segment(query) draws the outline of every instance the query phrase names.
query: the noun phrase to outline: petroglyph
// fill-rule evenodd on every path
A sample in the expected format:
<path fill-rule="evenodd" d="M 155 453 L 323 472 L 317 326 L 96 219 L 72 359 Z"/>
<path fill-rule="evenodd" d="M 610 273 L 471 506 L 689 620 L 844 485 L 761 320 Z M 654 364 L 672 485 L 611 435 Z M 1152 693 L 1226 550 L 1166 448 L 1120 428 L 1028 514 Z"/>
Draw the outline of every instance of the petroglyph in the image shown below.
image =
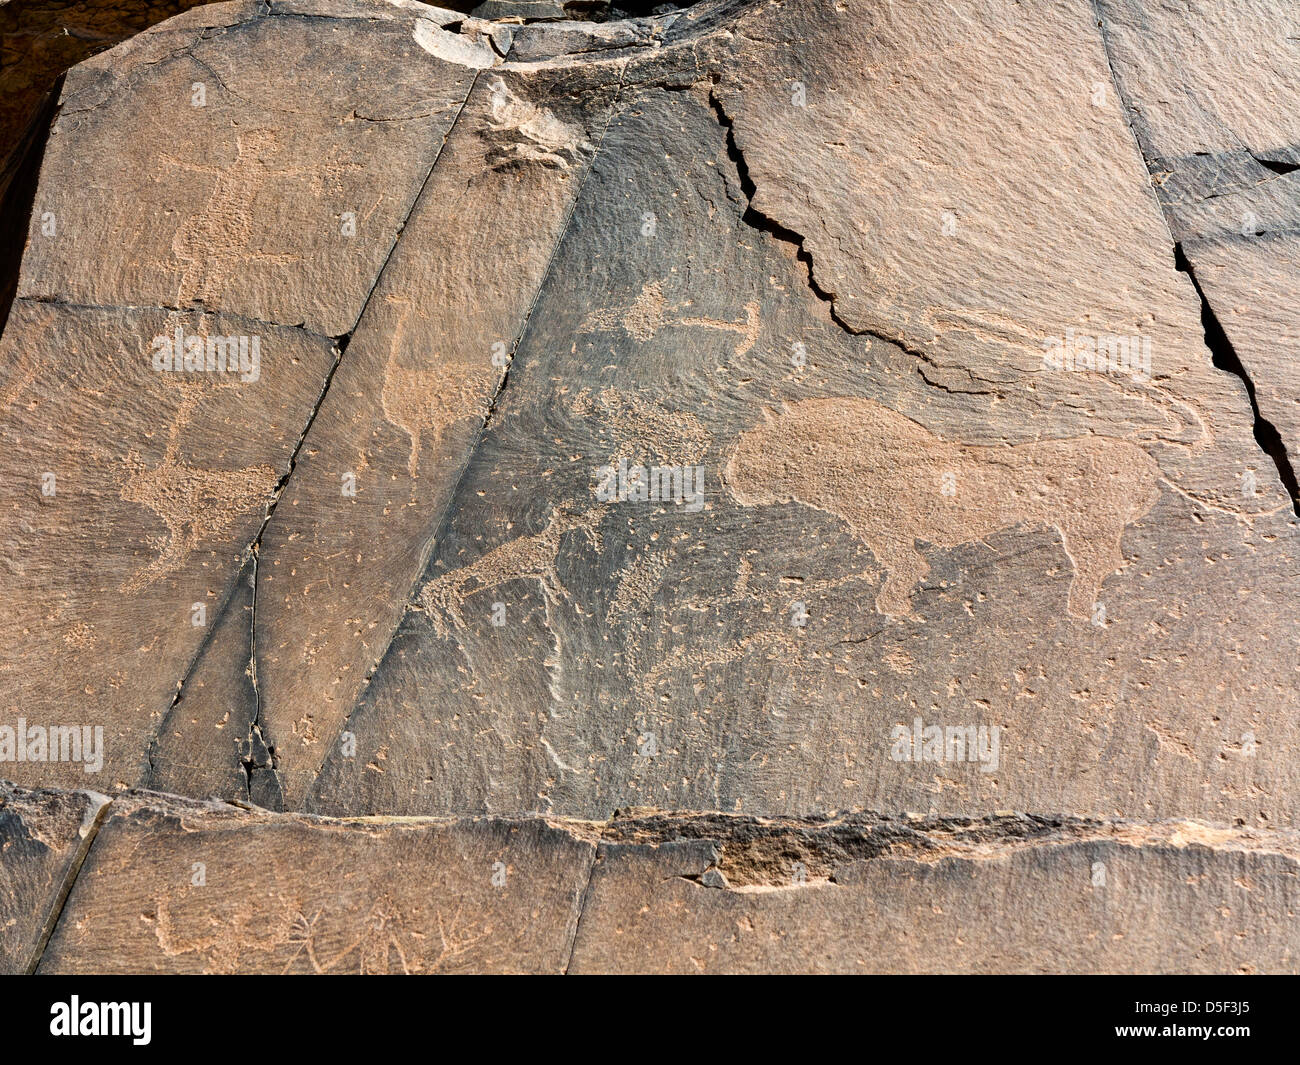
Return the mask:
<path fill-rule="evenodd" d="M 256 261 L 285 266 L 301 260 L 301 256 L 255 252 L 249 249 L 258 227 L 254 223 L 253 202 L 256 192 L 271 181 L 316 168 L 272 170 L 267 161 L 279 145 L 279 135 L 272 129 L 253 129 L 236 135 L 236 158 L 227 166 L 213 166 L 162 155 L 162 160 L 176 168 L 218 176 L 205 207 L 174 233 L 172 251 L 184 266 L 177 288 L 177 306 L 182 307 L 195 303 L 215 305 L 228 279 L 236 275 L 240 265 Z"/>
<path fill-rule="evenodd" d="M 387 895 L 374 904 L 364 919 L 362 931 L 324 961 L 318 956 L 316 942 L 321 913 L 318 909 L 310 919 L 300 914 L 296 916 L 290 939 L 298 947 L 281 973 L 288 973 L 300 956 L 305 955 L 313 973 L 321 975 L 333 972 L 354 971 L 359 975 L 388 975 L 400 971 L 404 976 L 422 972 L 436 972 L 447 962 L 463 955 L 488 936 L 486 930 L 473 935 L 457 928 L 461 920 L 459 910 L 449 921 L 445 921 L 440 911 L 434 911 L 439 940 L 439 953 L 428 960 L 420 960 L 418 953 L 427 934 L 407 928 L 409 922 Z M 341 969 L 340 965 L 356 954 L 355 968 Z"/>
<path fill-rule="evenodd" d="M 810 580 L 781 578 L 797 586 L 797 592 L 782 590 L 774 595 L 769 591 L 765 596 L 750 588 L 753 573 L 752 564 L 742 558 L 739 564 L 737 577 L 731 592 L 717 596 L 687 599 L 681 604 L 684 609 L 699 612 L 718 609 L 746 602 L 780 601 L 785 604 L 794 598 L 806 600 L 845 585 L 858 582 L 875 583 L 880 575 L 870 567 L 835 577 Z M 818 544 L 805 555 L 805 559 L 810 558 L 815 551 L 827 549 L 827 544 Z"/>
<path fill-rule="evenodd" d="M 612 331 L 620 328 L 633 338 L 643 342 L 653 339 L 663 327 L 691 327 L 737 333 L 740 337 L 734 348 L 735 356 L 744 356 L 757 341 L 760 325 L 760 305 L 756 300 L 745 303 L 745 321 L 730 321 L 700 316 L 669 318 L 669 312 L 676 312 L 693 305 L 692 301 L 669 306 L 659 281 L 646 282 L 634 302 L 623 310 L 602 309 L 590 312 L 579 327 L 580 332 L 587 333 Z"/>
<path fill-rule="evenodd" d="M 665 553 L 647 553 L 637 556 L 623 573 L 606 616 L 606 623 L 612 626 L 619 625 L 627 618 L 639 613 L 653 598 L 671 564 L 670 554 Z"/>
<path fill-rule="evenodd" d="M 447 921 L 439 910 L 433 914 L 438 936 L 437 953 L 422 959 L 419 954 L 428 935 L 415 929 L 388 895 L 383 895 L 361 919 L 360 929 L 348 935 L 346 925 L 356 926 L 356 915 L 314 911 L 310 917 L 280 898 L 278 907 L 270 914 L 249 908 L 222 915 L 206 914 L 206 930 L 197 934 L 180 935 L 167 897 L 156 898 L 154 912 L 142 918 L 153 927 L 156 940 L 166 957 L 194 954 L 208 973 L 229 974 L 241 971 L 249 953 L 281 954 L 285 948 L 293 948 L 280 972 L 289 973 L 304 960 L 312 973 L 320 975 L 348 971 L 363 975 L 407 974 L 434 971 L 463 955 L 488 936 L 486 930 L 471 934 L 462 927 L 459 911 Z M 322 954 L 321 942 L 340 945 Z"/>
<path fill-rule="evenodd" d="M 687 669 L 696 677 L 711 668 L 746 659 L 756 650 L 768 650 L 768 660 L 773 660 L 774 656 L 789 665 L 797 664 L 800 654 L 800 643 L 789 631 L 763 630 L 721 647 L 710 648 L 676 645 L 654 666 L 643 673 L 637 680 L 637 690 L 644 700 L 647 707 L 653 706 L 657 686 L 666 678 Z"/>
<path fill-rule="evenodd" d="M 563 538 L 571 532 L 582 532 L 597 550 L 602 546 L 598 526 L 605 509 L 597 506 L 577 515 L 565 507 L 554 508 L 545 528 L 539 533 L 514 539 L 491 550 L 473 563 L 441 575 L 425 585 L 418 594 L 417 601 L 430 617 L 439 636 L 447 636 L 450 631 L 442 617 L 449 617 L 456 628 L 464 628 L 464 621 L 460 611 L 467 597 L 514 580 L 525 579 L 538 581 L 548 602 L 557 602 L 567 594 L 554 568 Z"/>
<path fill-rule="evenodd" d="M 123 459 L 127 472 L 119 491 L 122 499 L 148 508 L 166 525 L 167 534 L 147 541 L 159 555 L 120 586 L 123 592 L 135 592 L 179 570 L 189 556 L 206 541 L 218 545 L 242 515 L 267 502 L 279 478 L 271 466 L 259 465 L 233 470 L 209 470 L 190 465 L 179 458 L 179 439 L 202 393 L 200 389 L 187 389 L 168 433 L 165 455 L 158 465 L 150 467 L 133 448 Z"/>
<path fill-rule="evenodd" d="M 745 304 L 745 322 L 734 322 L 698 316 L 689 316 L 681 318 L 678 323 L 683 326 L 725 331 L 739 334 L 741 338 L 736 344 L 734 351 L 735 356 L 743 356 L 752 348 L 757 339 L 759 328 L 759 316 L 760 304 L 756 301 L 751 301 Z"/>
<path fill-rule="evenodd" d="M 251 906 L 224 917 L 209 913 L 206 923 L 209 930 L 205 933 L 182 935 L 177 930 L 169 899 L 165 897 L 156 897 L 154 914 L 144 914 L 141 919 L 152 926 L 158 945 L 168 958 L 192 953 L 200 959 L 206 972 L 213 974 L 233 974 L 239 970 L 241 962 L 249 952 L 271 952 L 291 941 L 296 916 L 285 906 L 276 913 L 258 912 Z"/>
<path fill-rule="evenodd" d="M 1103 580 L 1124 565 L 1120 545 L 1124 527 L 1148 512 L 1159 496 L 1160 469 L 1141 447 L 1128 441 L 1091 437 L 994 447 L 976 447 L 943 441 L 915 422 L 866 398 L 832 398 L 801 401 L 741 434 L 724 470 L 724 480 L 739 503 L 750 506 L 796 501 L 838 516 L 873 551 L 887 575 L 875 602 L 878 612 L 897 617 L 911 617 L 911 591 L 930 569 L 916 543 L 945 547 L 978 542 L 996 531 L 1021 527 L 1056 528 L 1075 567 L 1067 607 L 1075 617 L 1090 617 Z"/>
<path fill-rule="evenodd" d="M 1180 447 L 1194 453 L 1202 451 L 1214 444 L 1214 433 L 1210 422 L 1196 405 L 1170 391 L 1159 372 L 1137 381 L 1099 368 L 1086 371 L 1090 382 L 1119 392 L 1145 409 L 1157 411 L 1164 424 L 1162 428 L 1145 428 L 1134 431 L 1134 438 Z M 1004 347 L 1020 373 L 1042 375 L 1054 373 L 1045 367 L 1044 350 L 1055 337 L 1044 338 L 1040 332 L 1026 328 L 1018 319 L 983 309 L 955 305 L 925 308 L 918 322 L 939 337 L 948 332 L 965 334 L 981 345 Z M 969 372 L 965 365 L 935 362 L 934 366 L 940 369 Z M 998 383 L 993 379 L 980 377 L 993 392 L 998 392 Z M 1133 337 L 1134 342 L 1144 339 L 1149 347 L 1150 338 Z M 893 336 L 891 340 L 901 342 L 902 336 Z"/>
<path fill-rule="evenodd" d="M 360 161 L 339 159 L 339 146 L 332 147 L 327 157 L 302 166 L 270 165 L 281 149 L 279 132 L 271 129 L 253 129 L 237 134 L 235 158 L 224 167 L 161 154 L 160 160 L 173 168 L 216 176 L 214 188 L 203 208 L 174 233 L 171 249 L 183 266 L 176 296 L 178 308 L 196 303 L 215 307 L 229 281 L 238 279 L 241 268 L 254 263 L 288 266 L 301 261 L 301 255 L 257 251 L 253 242 L 266 228 L 254 222 L 255 200 L 261 189 L 283 187 L 287 179 L 305 175 L 309 178 L 307 198 L 315 202 L 342 191 L 341 171 L 366 169 Z M 358 220 L 364 223 L 382 203 L 382 196 Z"/>
<path fill-rule="evenodd" d="M 666 302 L 660 281 L 652 281 L 644 284 L 638 297 L 624 310 L 597 310 L 588 314 L 579 328 L 580 332 L 597 332 L 610 331 L 621 328 L 630 336 L 641 341 L 652 340 L 664 322 Z"/>
<path fill-rule="evenodd" d="M 426 444 L 436 448 L 449 428 L 458 421 L 472 416 L 486 400 L 490 386 L 491 368 L 487 358 L 483 360 L 485 368 L 481 374 L 472 374 L 455 367 L 435 365 L 417 368 L 401 364 L 411 315 L 418 313 L 411 298 L 386 296 L 387 302 L 402 308 L 393 332 L 390 355 L 387 360 L 381 398 L 385 419 L 409 436 L 408 475 L 417 479 L 423 450 Z M 431 360 L 433 356 L 426 354 L 423 359 Z"/>
<path fill-rule="evenodd" d="M 289 940 L 298 947 L 282 971 L 287 973 L 301 955 L 305 955 L 314 974 L 333 973 L 350 955 L 357 954 L 356 971 L 359 975 L 388 975 L 394 971 L 394 960 L 403 975 L 413 972 L 406 952 L 415 945 L 405 930 L 403 915 L 387 895 L 373 904 L 363 921 L 363 929 L 329 958 L 322 960 L 318 955 L 316 942 L 321 913 L 318 909 L 310 919 L 299 913 L 295 917 Z M 405 949 L 402 938 L 408 940 Z"/>
<path fill-rule="evenodd" d="M 684 467 L 698 463 L 711 444 L 712 437 L 699 419 L 686 412 L 671 410 L 657 403 L 649 403 L 634 394 L 612 388 L 605 388 L 593 399 L 590 389 L 581 389 L 575 397 L 572 406 L 575 413 L 583 417 L 598 415 L 611 425 L 620 438 L 609 463 L 616 466 L 622 457 L 631 462 L 643 457 L 642 450 L 647 448 L 664 463 Z"/>
<path fill-rule="evenodd" d="M 594 151 L 594 147 L 586 140 L 582 130 L 559 119 L 551 112 L 519 97 L 499 77 L 491 84 L 489 97 L 490 113 L 488 130 L 497 136 L 487 138 L 492 145 L 486 157 L 493 169 L 539 161 L 542 165 L 566 170 L 580 160 L 582 151 Z"/>
<path fill-rule="evenodd" d="M 656 687 L 666 677 L 687 668 L 697 675 L 708 669 L 746 658 L 752 649 L 778 648 L 793 662 L 799 658 L 800 644 L 793 634 L 784 630 L 761 630 L 719 647 L 702 647 L 694 644 L 682 645 L 672 641 L 676 626 L 666 622 L 654 627 L 651 645 L 647 650 L 634 637 L 623 645 L 623 654 L 629 675 L 637 678 L 632 690 L 633 698 L 647 715 L 653 711 L 656 703 Z M 647 605 L 663 582 L 671 562 L 670 554 L 666 553 L 639 555 L 620 584 L 606 619 L 610 625 L 620 621 Z M 741 558 L 731 591 L 720 596 L 703 598 L 686 598 L 677 609 L 696 612 L 763 600 L 750 586 L 753 575 L 752 564 Z M 657 665 L 643 670 L 643 649 Z M 861 579 L 855 574 L 850 579 Z"/>

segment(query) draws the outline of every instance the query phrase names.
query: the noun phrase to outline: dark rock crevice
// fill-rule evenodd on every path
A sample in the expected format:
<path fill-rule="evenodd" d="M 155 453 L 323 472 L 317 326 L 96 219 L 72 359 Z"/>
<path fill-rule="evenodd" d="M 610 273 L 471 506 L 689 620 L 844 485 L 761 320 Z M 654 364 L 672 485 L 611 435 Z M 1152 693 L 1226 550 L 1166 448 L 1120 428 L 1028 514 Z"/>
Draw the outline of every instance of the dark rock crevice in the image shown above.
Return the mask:
<path fill-rule="evenodd" d="M 760 210 L 754 205 L 757 189 L 743 152 L 735 137 L 734 122 L 715 92 L 709 96 L 716 118 L 725 132 L 727 156 L 735 167 L 742 191 L 747 201 L 741 220 L 746 225 L 792 247 L 796 258 L 806 271 L 809 289 L 816 298 L 824 304 L 832 322 L 852 337 L 867 337 L 891 344 L 920 361 L 937 365 L 930 355 L 908 343 L 901 335 L 889 335 L 874 329 L 853 327 L 837 311 L 835 302 L 837 294 L 822 287 L 816 279 L 812 257 L 805 245 L 806 238 Z M 934 383 L 921 375 L 928 385 Z"/>
<path fill-rule="evenodd" d="M 1285 175 L 1290 174 L 1300 169 L 1300 164 L 1265 158 L 1254 154 L 1252 157 L 1258 163 L 1274 173 L 1280 175 Z"/>
<path fill-rule="evenodd" d="M 1239 378 L 1245 387 L 1251 409 L 1253 433 L 1256 443 L 1274 466 L 1298 516 L 1300 513 L 1300 483 L 1279 431 L 1261 412 L 1254 383 L 1213 310 L 1212 304 L 1200 283 L 1180 241 L 1174 238 L 1174 228 L 1178 223 L 1168 203 L 1153 189 L 1152 194 L 1161 210 L 1174 252 L 1175 268 L 1188 276 L 1200 302 L 1205 344 L 1210 353 L 1212 365 Z M 1162 164 L 1135 123 L 1141 112 L 1130 103 L 1115 67 L 1108 27 L 1094 0 L 1101 44 L 1113 87 L 1120 103 L 1138 156 L 1154 181 L 1162 176 Z M 1290 164 L 1270 161 L 1252 156 L 1257 162 L 1276 173 L 1284 174 L 1300 168 Z"/>
<path fill-rule="evenodd" d="M 587 179 L 604 145 L 605 139 L 617 113 L 623 82 L 622 75 L 613 95 L 608 116 L 561 226 L 539 283 L 508 352 L 508 360 L 474 437 L 449 497 L 449 505 L 434 524 L 423 551 L 419 575 L 407 598 L 407 606 L 402 619 L 390 634 L 387 642 L 368 672 L 360 689 L 360 694 L 345 718 L 337 736 L 349 730 L 352 719 L 362 705 L 365 692 L 389 655 L 405 618 L 415 607 L 415 599 L 436 544 L 444 538 L 473 458 L 495 417 L 497 409 L 509 384 L 511 367 L 528 334 L 529 325 L 543 293 L 582 197 Z"/>
<path fill-rule="evenodd" d="M 1300 517 L 1300 483 L 1282 437 L 1275 425 L 1263 416 L 1257 399 L 1255 385 L 1215 313 L 1212 306 L 1180 244 L 1174 244 L 1175 263 L 1178 270 L 1187 274 L 1201 302 L 1201 318 L 1205 336 L 1205 342 L 1216 368 L 1232 374 L 1240 379 L 1246 391 L 1252 411 L 1254 438 L 1261 451 L 1270 459 L 1291 500 L 1296 514 Z"/>
<path fill-rule="evenodd" d="M 62 89 L 63 77 L 61 74 L 53 87 L 33 113 L 27 127 L 0 163 L 0 334 L 4 330 L 17 290 L 20 271 L 31 217 L 34 209 L 41 163 L 50 130 L 58 113 L 57 102 Z M 0 153 L 5 153 L 5 147 L 0 144 Z"/>

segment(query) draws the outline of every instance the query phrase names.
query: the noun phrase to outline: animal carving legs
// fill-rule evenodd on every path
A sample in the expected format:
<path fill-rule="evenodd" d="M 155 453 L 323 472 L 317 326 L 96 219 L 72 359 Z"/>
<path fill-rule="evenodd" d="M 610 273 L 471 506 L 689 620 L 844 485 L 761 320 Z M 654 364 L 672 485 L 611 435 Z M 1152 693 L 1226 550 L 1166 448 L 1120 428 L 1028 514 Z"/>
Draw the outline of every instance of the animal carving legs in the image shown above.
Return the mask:
<path fill-rule="evenodd" d="M 886 572 L 886 578 L 876 598 L 876 609 L 880 613 L 899 618 L 912 618 L 911 595 L 914 588 L 928 573 L 930 568 L 925 558 L 917 551 L 914 540 L 897 539 L 871 544 L 872 550 L 881 566 Z"/>
<path fill-rule="evenodd" d="M 1058 525 L 1066 551 L 1073 563 L 1074 571 L 1068 595 L 1068 611 L 1073 616 L 1086 619 L 1092 616 L 1102 584 L 1107 577 L 1122 567 L 1124 558 L 1120 543 L 1124 528 L 1123 516 L 1109 522 L 1095 515 L 1072 514 L 1066 516 Z"/>

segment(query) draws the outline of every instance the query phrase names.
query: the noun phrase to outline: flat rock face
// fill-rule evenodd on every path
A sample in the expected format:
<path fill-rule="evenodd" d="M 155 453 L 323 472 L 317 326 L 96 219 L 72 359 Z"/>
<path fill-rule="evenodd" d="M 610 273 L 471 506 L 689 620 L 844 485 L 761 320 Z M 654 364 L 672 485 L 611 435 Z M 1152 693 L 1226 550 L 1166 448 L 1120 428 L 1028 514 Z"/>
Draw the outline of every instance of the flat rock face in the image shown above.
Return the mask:
<path fill-rule="evenodd" d="M 44 144 L 53 111 L 55 89 L 60 76 L 73 65 L 203 1 L 197 0 L 7 0 L 0 4 L 0 246 L 17 248 L 23 242 Z M 5 320 L 18 278 L 18 257 L 6 255 L 0 262 L 0 325 Z"/>
<path fill-rule="evenodd" d="M 1147 161 L 1171 231 L 1205 301 L 1213 337 L 1226 361 L 1239 363 L 1254 386 L 1252 398 L 1260 418 L 1270 424 L 1264 442 L 1282 462 L 1295 493 L 1294 457 L 1300 447 L 1300 372 L 1294 357 L 1297 331 L 1287 307 L 1295 280 L 1294 233 L 1300 222 L 1300 126 L 1293 68 L 1298 19 L 1295 11 L 1261 1 L 1236 5 L 1230 11 L 1207 2 L 1181 8 L 1139 0 L 1104 0 L 1099 5 L 1117 86 Z"/>
<path fill-rule="evenodd" d="M 95 826 L 109 800 L 101 795 L 89 792 L 31 791 L 0 783 L 0 974 L 15 974 L 33 971 L 59 916 L 67 894 L 94 837 Z"/>
<path fill-rule="evenodd" d="M 365 681 L 386 653 L 444 523 L 458 506 L 460 481 L 508 370 L 612 107 L 617 69 L 598 67 L 595 76 L 566 70 L 487 72 L 478 77 L 375 291 L 304 445 L 302 460 L 265 532 L 258 570 L 258 610 L 254 646 L 266 739 L 275 746 L 287 803 L 301 805 L 361 695 Z"/>
<path fill-rule="evenodd" d="M 1173 248 L 1120 108 L 1062 96 L 1056 55 L 1087 52 L 1080 84 L 1108 76 L 1103 45 L 1087 17 L 1044 12 L 1037 23 L 980 7 L 956 56 L 985 97 L 1060 98 L 1063 136 L 1026 154 L 988 113 L 951 107 L 933 132 L 914 121 L 926 100 L 952 95 L 948 70 L 905 49 L 906 27 L 883 23 L 859 30 L 848 16 L 801 4 L 798 14 L 741 10 L 743 61 L 718 57 L 718 85 L 686 93 L 663 87 L 693 75 L 664 56 L 632 63 L 602 146 L 409 617 L 348 724 L 360 752 L 333 751 L 308 806 L 325 812 L 540 809 L 603 818 L 623 804 L 789 813 L 857 808 L 985 812 L 1002 807 L 1290 821 L 1292 804 L 1258 800 L 1294 790 L 1294 732 L 1286 714 L 1264 714 L 1259 700 L 1294 705 L 1296 655 L 1271 636 L 1287 605 L 1294 514 L 1274 466 L 1253 441 L 1250 403 L 1239 381 L 1211 365 L 1195 288 L 1175 268 Z M 622 463 L 701 472 L 704 489 L 680 505 L 598 499 L 600 469 Z M 1000 755 L 918 764 L 892 737 L 933 725 L 1002 731 Z M 1072 336 L 1133 336 L 1133 365 L 1122 373 L 1044 364 Z M 795 106 L 790 39 L 835 40 Z M 863 66 L 915 88 L 912 100 L 853 87 Z M 986 85 L 1009 38 L 1042 60 Z M 1101 159 L 1109 180 L 1058 179 Z M 954 143 L 980 155 L 969 173 Z M 1215 689 L 1213 713 L 1195 711 Z"/>
<path fill-rule="evenodd" d="M 39 210 L 63 223 L 52 238 L 36 230 L 24 262 L 19 298 L 83 304 L 205 308 L 336 337 L 351 331 L 474 78 L 474 68 L 441 59 L 421 44 L 419 29 L 436 42 L 443 32 L 432 22 L 389 4 L 357 7 L 353 17 L 319 19 L 289 4 L 277 15 L 265 15 L 263 4 L 236 2 L 192 11 L 76 68 L 68 78 L 43 168 L 47 173 L 107 173 L 113 178 L 102 184 L 44 180 L 38 194 Z M 311 103 L 300 110 L 286 106 L 286 78 L 293 78 L 293 100 Z"/>
<path fill-rule="evenodd" d="M 857 817 L 822 820 L 762 820 L 715 815 L 630 817 L 603 825 L 539 820 L 323 819 L 200 803 L 141 792 L 122 795 L 110 807 L 41 960 L 39 972 L 219 973 L 650 972 L 1293 972 L 1300 949 L 1296 912 L 1300 839 L 1294 832 L 1216 829 L 1190 822 L 1146 824 L 1005 815 L 977 820 Z"/>
<path fill-rule="evenodd" d="M 314 973 L 561 972 L 566 967 L 595 844 L 538 820 L 513 822 L 325 822 L 239 810 L 220 804 L 187 803 L 143 793 L 116 802 L 99 833 L 91 859 L 78 878 L 57 931 L 43 955 L 40 972 L 225 973 L 256 972 Z"/>
<path fill-rule="evenodd" d="M 295 813 L 284 817 L 137 795 L 112 812 L 41 964 L 84 972 L 126 956 L 142 971 L 371 968 L 634 969 L 1111 970 L 1294 969 L 1295 931 L 1275 906 L 1289 889 L 1300 787 L 1300 659 L 1296 652 L 1297 218 L 1294 20 L 1283 4 L 1060 3 L 715 0 L 651 17 L 590 23 L 489 5 L 472 15 L 388 0 L 241 1 L 195 8 L 70 71 L 45 150 L 14 307 L 0 342 L 4 611 L 17 635 L 0 650 L 0 774 L 27 786 L 144 788 Z M 798 890 L 717 859 L 769 818 L 822 855 Z M 548 871 L 534 894 L 505 899 L 469 872 L 502 846 Z M 837 831 L 877 839 L 888 817 L 926 815 L 923 837 L 882 855 L 826 851 Z M 1086 918 L 1135 878 L 1155 884 L 1162 906 L 1086 932 Z M 184 887 L 204 847 L 231 869 L 215 890 Z M 1059 886 L 1030 923 L 1011 901 L 1042 877 Z M 431 889 L 420 847 L 462 856 Z M 625 825 L 627 807 L 714 814 Z M 1209 954 L 1190 936 L 1156 949 L 1177 922 L 1216 934 Z M 977 932 L 917 931 L 935 906 Z M 548 915 L 524 940 L 493 939 L 539 906 Z M 1067 922 L 1060 940 L 1028 941 L 1027 924 Z M 479 932 L 497 953 L 438 953 Z M 336 899 L 322 879 L 338 865 L 358 870 Z M 463 819 L 397 830 L 392 816 Z M 299 847 L 305 872 L 266 858 Z M 255 929 L 260 954 L 232 952 Z"/>
<path fill-rule="evenodd" d="M 570 972 L 840 973 L 1231 972 L 1295 971 L 1300 935 L 1291 906 L 1297 857 L 1293 833 L 1282 845 L 1188 823 L 1141 826 L 1002 817 L 978 823 L 844 821 L 818 825 L 729 822 L 614 825 L 598 855 Z"/>
<path fill-rule="evenodd" d="M 75 787 L 92 778 L 106 788 L 139 782 L 153 736 L 177 696 L 178 685 L 237 586 L 239 572 L 291 467 L 293 452 L 339 354 L 332 341 L 298 330 L 235 317 L 126 307 L 81 307 L 19 299 L 0 344 L 6 415 L 0 427 L 0 464 L 14 490 L 5 505 L 4 552 L 9 572 L 2 597 L 4 613 L 22 635 L 0 652 L 8 748 L 0 747 L 8 775 L 25 784 Z M 154 341 L 175 343 L 177 337 L 234 354 L 235 371 L 190 374 L 153 371 Z M 27 729 L 63 726 L 103 732 L 77 754 L 48 751 L 29 733 L 25 760 L 17 755 L 21 717 Z"/>

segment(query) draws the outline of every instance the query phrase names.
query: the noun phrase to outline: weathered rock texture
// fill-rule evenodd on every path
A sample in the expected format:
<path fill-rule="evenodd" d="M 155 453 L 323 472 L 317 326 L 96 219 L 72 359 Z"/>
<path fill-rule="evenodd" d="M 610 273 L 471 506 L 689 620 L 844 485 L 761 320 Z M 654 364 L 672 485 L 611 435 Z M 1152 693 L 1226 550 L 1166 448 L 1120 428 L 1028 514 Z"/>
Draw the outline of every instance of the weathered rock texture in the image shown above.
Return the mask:
<path fill-rule="evenodd" d="M 125 936 L 143 968 L 439 964 L 439 919 L 417 862 L 385 889 L 371 847 L 446 847 L 514 831 L 530 862 L 553 852 L 530 816 L 603 823 L 628 806 L 797 822 L 876 811 L 971 819 L 999 839 L 991 856 L 843 858 L 834 878 L 792 893 L 761 879 L 721 893 L 705 884 L 699 843 L 642 848 L 605 832 L 571 961 L 576 968 L 1294 969 L 1294 930 L 1281 900 L 1292 887 L 1294 855 L 1198 835 L 1182 849 L 1154 824 L 1186 820 L 1235 826 L 1224 840 L 1299 828 L 1300 668 L 1296 637 L 1298 407 L 1296 23 L 1286 4 L 856 0 L 720 0 L 603 23 L 616 5 L 485 5 L 470 16 L 405 0 L 240 0 L 192 9 L 69 71 L 46 146 L 13 313 L 0 341 L 4 611 L 16 636 L 0 650 L 0 725 L 103 725 L 103 770 L 37 753 L 0 767 L 24 787 L 144 788 L 297 812 L 293 819 L 142 802 L 116 817 L 71 901 L 96 920 L 59 928 L 45 964 L 94 969 Z M 191 897 L 180 864 L 141 872 L 139 892 L 166 883 L 148 929 L 114 847 L 191 817 L 277 901 L 291 874 L 258 867 L 257 840 L 286 837 L 321 865 L 354 861 L 362 872 L 309 954 L 293 913 L 235 906 L 235 883 Z M 1075 869 L 1112 861 L 1159 903 L 1088 940 L 1016 937 L 1017 892 L 1062 915 L 1110 904 Z M 563 968 L 565 919 L 554 899 L 519 964 L 468 953 L 466 967 Z M 487 819 L 378 835 L 305 815 Z M 486 928 L 518 919 L 452 879 L 438 889 Z M 159 370 L 168 338 L 197 345 L 211 369 Z M 391 954 L 351 938 L 403 924 L 424 938 Z M 1068 816 L 1028 822 L 1032 846 L 1004 840 L 1001 809 Z M 957 915 L 965 945 L 915 928 L 932 906 Z M 265 956 L 233 956 L 225 943 L 256 919 Z M 1213 900 L 1186 885 L 1193 857 L 1224 882 Z M 1227 908 L 1213 949 L 1170 929 L 1205 925 Z M 222 356 L 255 343 L 261 361 L 220 370 Z M 673 917 L 661 943 L 641 927 L 655 913 Z M 885 882 L 909 885 L 896 910 L 881 902 Z M 1027 885 L 1060 876 L 1052 898 Z"/>
<path fill-rule="evenodd" d="M 582 834 L 536 820 L 454 821 L 379 819 L 325 821 L 138 794 L 117 799 L 101 828 L 41 962 L 41 972 L 407 972 L 562 972 L 567 965 L 595 846 Z"/>
<path fill-rule="evenodd" d="M 59 78 L 69 67 L 169 17 L 197 5 L 201 0 L 7 0 L 0 4 L 0 246 L 7 247 L 23 242 L 44 138 L 47 134 Z M 17 257 L 5 256 L 0 262 L 0 326 L 8 310 L 18 277 Z"/>
<path fill-rule="evenodd" d="M 39 972 L 223 973 L 640 972 L 1293 972 L 1300 949 L 1300 835 L 1286 830 L 1216 829 L 1190 821 L 1147 823 L 1001 815 L 976 819 L 852 817 L 796 820 L 707 815 L 633 815 L 602 824 L 537 819 L 315 818 L 131 792 L 110 805 L 40 960 Z M 21 878 L 46 859 L 8 845 L 17 832 L 84 796 L 44 792 L 23 820 L 2 821 L 5 875 Z"/>
<path fill-rule="evenodd" d="M 0 973 L 26 973 L 34 969 L 59 918 L 64 902 L 92 841 L 95 828 L 109 800 L 100 794 L 88 792 L 31 791 L 0 784 Z"/>
<path fill-rule="evenodd" d="M 1294 302 L 1296 231 L 1300 224 L 1300 87 L 1294 77 L 1298 18 L 1291 6 L 1254 1 L 1229 8 L 1203 1 L 1181 7 L 1144 0 L 1098 0 L 1116 82 L 1186 269 L 1195 275 L 1205 306 L 1207 336 L 1216 347 L 1216 365 L 1240 369 L 1254 385 L 1251 397 L 1261 424 L 1260 443 L 1279 461 L 1293 496 L 1297 492 L 1293 461 L 1300 447 L 1300 372 Z"/>

